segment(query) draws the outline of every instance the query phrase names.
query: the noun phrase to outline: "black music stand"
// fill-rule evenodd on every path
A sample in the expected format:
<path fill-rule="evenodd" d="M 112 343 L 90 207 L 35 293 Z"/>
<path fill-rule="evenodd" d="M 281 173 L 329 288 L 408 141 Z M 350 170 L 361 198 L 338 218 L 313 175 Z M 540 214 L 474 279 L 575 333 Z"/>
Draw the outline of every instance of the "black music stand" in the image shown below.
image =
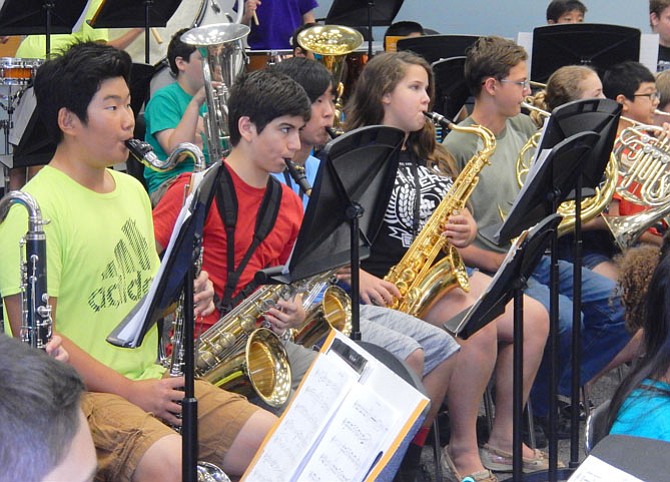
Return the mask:
<path fill-rule="evenodd" d="M 442 59 L 435 62 L 432 65 L 435 77 L 435 101 L 434 110 L 439 113 L 450 119 L 456 119 L 458 114 L 467 101 L 470 96 L 470 91 L 464 79 L 464 70 L 465 56 L 460 56 Z"/>
<path fill-rule="evenodd" d="M 398 159 L 396 155 L 404 138 L 404 134 L 400 129 L 384 126 L 367 126 L 349 132 L 328 143 L 318 154 L 321 161 L 301 228 L 290 259 L 286 266 L 260 271 L 255 280 L 263 283 L 279 282 L 288 283 L 315 275 L 350 263 L 352 272 L 351 292 L 352 306 L 352 339 L 360 341 L 359 310 L 359 277 L 360 257 L 368 257 L 371 241 L 378 233 L 396 175 Z"/>
<path fill-rule="evenodd" d="M 373 54 L 372 47 L 373 38 L 372 35 L 372 26 L 390 26 L 402 6 L 404 0 L 334 0 L 324 22 L 331 25 L 341 25 L 353 27 L 362 26 L 361 19 L 366 18 L 367 22 L 365 25 L 370 33 L 368 41 L 368 54 L 371 58 Z"/>
<path fill-rule="evenodd" d="M 173 234 L 175 241 L 167 259 L 162 262 L 163 271 L 154 290 L 155 296 L 151 299 L 143 298 L 129 315 L 108 335 L 107 340 L 111 345 L 127 348 L 135 348 L 141 344 L 146 334 L 164 314 L 168 307 L 176 303 L 183 289 L 184 297 L 183 315 L 184 319 L 184 397 L 182 401 L 182 481 L 187 482 L 197 482 L 198 439 L 197 424 L 197 402 L 194 391 L 194 371 L 195 361 L 194 338 L 194 321 L 193 285 L 195 276 L 194 267 L 200 252 L 202 240 L 202 233 L 207 212 L 207 205 L 213 188 L 219 164 L 215 163 L 205 174 L 194 192 L 192 202 L 187 207 L 191 215 Z"/>
<path fill-rule="evenodd" d="M 45 57 L 49 59 L 50 51 L 50 35 L 55 34 L 69 34 L 81 16 L 85 14 L 84 10 L 87 4 L 86 0 L 70 0 L 66 2 L 58 2 L 57 8 L 54 0 L 5 0 L 0 10 L 0 35 L 25 35 L 40 34 L 46 36 L 46 48 Z"/>
<path fill-rule="evenodd" d="M 531 70 L 531 78 L 539 82 L 545 82 L 554 71 L 563 66 L 570 65 L 589 65 L 595 68 L 602 76 L 603 71 L 613 65 L 628 60 L 638 61 L 640 48 L 640 30 L 626 26 L 583 23 L 577 24 L 563 24 L 549 25 L 535 28 L 533 32 L 533 40 Z"/>
<path fill-rule="evenodd" d="M 162 0 L 158 2 L 151 0 L 105 0 L 89 23 L 94 28 L 145 28 L 145 63 L 150 65 L 150 28 L 155 27 L 165 27 L 167 23 L 174 14 L 182 0 Z"/>
<path fill-rule="evenodd" d="M 467 48 L 474 44 L 479 37 L 470 35 L 441 35 L 429 35 L 417 37 L 409 37 L 398 40 L 397 47 L 398 50 L 409 50 L 418 54 L 425 58 L 431 64 L 439 60 L 448 58 L 465 56 Z"/>
<path fill-rule="evenodd" d="M 575 199 L 575 224 L 573 240 L 573 281 L 574 289 L 573 293 L 572 366 L 572 406 L 578 406 L 579 402 L 581 353 L 581 285 L 582 281 L 581 270 L 582 248 L 581 231 L 581 197 L 585 197 L 593 194 L 603 178 L 603 173 L 609 161 L 616 134 L 622 106 L 612 99 L 587 99 L 567 103 L 554 110 L 552 114 L 552 122 L 542 139 L 540 149 L 549 149 L 562 139 L 583 131 L 593 131 L 599 134 L 600 138 L 594 147 L 587 162 L 582 168 L 575 191 L 570 194 L 569 199 Z M 578 410 L 571 414 L 571 466 L 576 467 L 579 463 L 579 433 L 577 429 L 579 422 Z"/>
<path fill-rule="evenodd" d="M 523 293 L 528 279 L 532 274 L 543 255 L 562 218 L 557 214 L 550 214 L 531 229 L 523 232 L 512 245 L 504 262 L 485 291 L 477 302 L 445 323 L 444 328 L 451 333 L 462 338 L 466 339 L 502 314 L 508 301 L 514 300 L 514 322 L 513 373 L 513 453 L 514 481 L 522 471 L 521 430 L 523 414 L 523 328 Z"/>
<path fill-rule="evenodd" d="M 591 131 L 575 134 L 562 140 L 547 151 L 542 149 L 542 142 L 538 149 L 539 165 L 533 176 L 527 177 L 524 187 L 518 196 L 504 224 L 491 236 L 496 227 L 482 228 L 482 235 L 491 239 L 500 246 L 506 244 L 524 230 L 541 220 L 555 213 L 560 203 L 564 201 L 580 178 L 580 168 L 600 138 L 599 134 Z M 557 464 L 557 448 L 555 435 L 555 415 L 551 412 L 556 410 L 556 388 L 558 376 L 556 359 L 558 354 L 558 262 L 556 246 L 557 234 L 554 230 L 551 237 L 550 354 L 551 358 L 550 424 L 554 429 L 550 431 L 550 447 L 549 451 L 550 477 L 554 477 Z M 514 480 L 523 480 L 521 449 L 520 417 L 514 424 L 513 473 Z M 522 376 L 522 364 L 515 360 L 515 379 Z M 552 125 L 556 122 L 552 116 L 544 131 L 554 132 Z M 522 393 L 515 390 L 515 400 L 520 404 Z M 521 415 L 523 408 L 515 404 L 515 415 Z M 581 189 L 578 189 L 577 205 L 581 202 Z M 522 356 L 521 352 L 515 348 L 515 356 Z M 515 332 L 517 309 L 515 304 Z M 520 342 L 515 336 L 515 344 Z"/>

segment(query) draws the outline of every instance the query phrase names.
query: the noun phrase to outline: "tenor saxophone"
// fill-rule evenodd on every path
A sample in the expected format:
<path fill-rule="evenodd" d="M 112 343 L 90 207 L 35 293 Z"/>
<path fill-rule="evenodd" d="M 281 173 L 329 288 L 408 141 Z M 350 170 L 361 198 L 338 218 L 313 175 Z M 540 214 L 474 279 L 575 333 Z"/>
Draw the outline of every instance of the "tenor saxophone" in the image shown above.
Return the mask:
<path fill-rule="evenodd" d="M 21 286 L 22 320 L 20 335 L 21 340 L 33 347 L 44 350 L 52 335 L 52 319 L 47 288 L 47 269 L 46 238 L 43 229 L 44 223 L 39 206 L 33 197 L 26 192 L 18 191 L 11 191 L 0 200 L 0 223 L 4 221 L 12 204 L 20 204 L 25 207 L 28 212 L 28 232 L 20 241 L 21 261 Z"/>
<path fill-rule="evenodd" d="M 435 113 L 424 113 L 428 118 L 441 124 L 451 130 L 475 134 L 483 140 L 483 146 L 468 162 L 454 182 L 452 187 L 434 211 L 399 263 L 392 267 L 384 279 L 395 284 L 402 295 L 388 306 L 421 318 L 428 311 L 439 295 L 459 286 L 465 291 L 469 291 L 469 280 L 462 260 L 457 250 L 451 245 L 443 234 L 446 223 L 451 215 L 463 209 L 479 180 L 479 173 L 487 164 L 495 149 L 495 137 L 489 129 L 478 125 L 466 127 L 455 125 L 439 114 Z M 444 251 L 445 257 L 437 263 L 433 264 L 440 251 Z"/>

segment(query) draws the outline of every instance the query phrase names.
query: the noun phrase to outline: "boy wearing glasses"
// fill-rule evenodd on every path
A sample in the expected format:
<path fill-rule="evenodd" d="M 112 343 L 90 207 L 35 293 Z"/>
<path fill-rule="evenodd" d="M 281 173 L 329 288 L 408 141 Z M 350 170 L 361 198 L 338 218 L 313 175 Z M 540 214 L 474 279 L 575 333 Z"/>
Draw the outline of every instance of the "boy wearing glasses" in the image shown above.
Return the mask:
<path fill-rule="evenodd" d="M 613 99 L 622 104 L 622 117 L 619 122 L 617 136 L 625 129 L 632 126 L 631 120 L 643 125 L 653 125 L 655 121 L 655 110 L 659 107 L 660 99 L 654 75 L 641 63 L 633 61 L 627 61 L 616 65 L 607 70 L 603 77 L 603 92 L 607 98 Z M 633 203 L 622 198 L 616 193 L 608 209 L 609 216 L 630 215 L 647 210 L 647 206 Z M 652 244 L 661 246 L 662 241 L 662 234 L 656 227 L 652 227 L 641 235 L 640 242 Z M 639 197 L 639 191 L 642 186 L 634 182 L 629 189 L 631 193 Z M 663 126 L 666 132 L 670 127 L 666 122 Z"/>
<path fill-rule="evenodd" d="M 496 149 L 490 160 L 491 165 L 484 168 L 479 177 L 479 182 L 470 199 L 473 214 L 479 228 L 500 223 L 499 207 L 508 211 L 520 190 L 516 177 L 516 159 L 521 149 L 536 130 L 528 116 L 521 114 L 521 104 L 530 92 L 527 81 L 527 55 L 523 48 L 508 40 L 498 37 L 482 37 L 468 50 L 465 66 L 465 79 L 475 99 L 472 115 L 463 121 L 461 125 L 480 124 L 490 129 L 496 135 Z M 582 267 L 582 312 L 583 316 L 582 343 L 581 384 L 585 384 L 602 371 L 622 362 L 616 357 L 631 339 L 624 326 L 623 311 L 614 291 L 614 282 Z M 573 266 L 570 262 L 560 261 L 559 370 L 559 394 L 570 395 L 570 371 L 573 281 Z M 460 251 L 466 263 L 488 273 L 496 273 L 510 246 L 497 246 L 478 233 L 475 242 Z M 453 131 L 447 137 L 444 144 L 461 170 L 478 149 L 478 139 L 472 135 Z M 525 293 L 539 301 L 549 310 L 549 256 L 544 256 L 528 282 Z M 548 415 L 548 403 L 549 373 L 545 356 L 533 388 L 533 409 L 541 424 Z"/>

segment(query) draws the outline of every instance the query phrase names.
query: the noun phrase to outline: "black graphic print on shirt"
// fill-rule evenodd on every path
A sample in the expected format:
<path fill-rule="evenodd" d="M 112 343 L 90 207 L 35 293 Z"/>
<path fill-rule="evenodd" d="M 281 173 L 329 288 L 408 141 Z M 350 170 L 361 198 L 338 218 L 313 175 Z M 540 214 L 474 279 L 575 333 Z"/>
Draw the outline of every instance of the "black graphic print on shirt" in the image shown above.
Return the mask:
<path fill-rule="evenodd" d="M 88 303 L 95 313 L 107 308 L 114 308 L 129 301 L 138 302 L 147 292 L 152 280 L 151 266 L 149 254 L 149 249 L 156 249 L 153 246 L 149 247 L 149 243 L 138 228 L 134 219 L 130 219 L 123 226 L 121 235 L 113 253 L 113 259 L 108 262 L 100 277 L 100 286 L 88 295 Z"/>
<path fill-rule="evenodd" d="M 414 239 L 413 230 L 413 225 L 417 187 L 412 170 L 411 163 L 402 161 L 399 166 L 392 194 L 385 214 L 384 221 L 388 228 L 388 236 L 400 241 L 403 248 L 408 248 Z M 419 216 L 420 220 L 419 230 L 424 226 L 430 216 L 441 201 L 453 183 L 450 178 L 445 176 L 440 176 L 424 166 L 417 166 L 416 170 L 420 192 Z"/>

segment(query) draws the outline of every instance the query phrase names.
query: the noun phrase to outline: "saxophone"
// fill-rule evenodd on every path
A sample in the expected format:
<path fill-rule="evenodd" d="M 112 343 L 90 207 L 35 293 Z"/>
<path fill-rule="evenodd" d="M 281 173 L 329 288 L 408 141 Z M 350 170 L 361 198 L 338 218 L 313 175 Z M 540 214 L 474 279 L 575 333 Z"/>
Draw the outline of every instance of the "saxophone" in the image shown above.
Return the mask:
<path fill-rule="evenodd" d="M 43 229 L 44 223 L 39 206 L 33 197 L 26 192 L 18 191 L 11 191 L 0 200 L 0 222 L 4 221 L 12 204 L 20 204 L 25 207 L 29 214 L 27 234 L 21 240 L 21 281 L 22 321 L 20 335 L 21 340 L 33 347 L 44 350 L 52 335 L 52 324 L 51 309 L 47 287 L 47 269 L 46 238 Z"/>
<path fill-rule="evenodd" d="M 392 267 L 384 279 L 395 284 L 400 292 L 401 297 L 388 306 L 420 318 L 428 311 L 438 295 L 456 287 L 456 283 L 465 291 L 469 291 L 469 280 L 461 258 L 458 252 L 442 234 L 450 215 L 464 208 L 479 179 L 479 174 L 495 150 L 495 137 L 490 130 L 482 126 L 457 126 L 438 113 L 423 113 L 430 119 L 452 130 L 475 134 L 483 140 L 483 147 L 472 157 L 454 182 L 452 187 L 434 211 L 399 263 Z M 436 264 L 432 264 L 442 249 L 447 256 Z"/>

